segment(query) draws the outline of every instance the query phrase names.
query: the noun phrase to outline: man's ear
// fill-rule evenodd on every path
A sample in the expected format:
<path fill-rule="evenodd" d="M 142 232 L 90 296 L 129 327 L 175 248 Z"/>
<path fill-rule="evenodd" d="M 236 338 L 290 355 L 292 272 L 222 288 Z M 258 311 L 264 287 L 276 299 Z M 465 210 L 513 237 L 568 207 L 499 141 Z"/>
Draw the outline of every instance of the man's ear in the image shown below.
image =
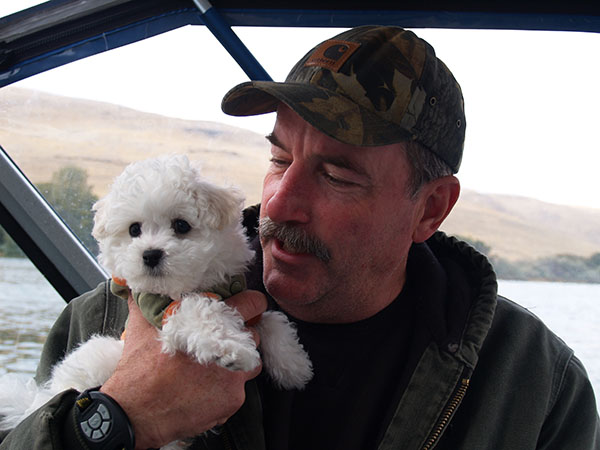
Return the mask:
<path fill-rule="evenodd" d="M 420 198 L 416 200 L 422 202 L 422 210 L 419 222 L 414 230 L 413 237 L 413 241 L 419 243 L 425 241 L 434 234 L 453 208 L 458 199 L 460 192 L 460 184 L 458 179 L 454 175 L 450 175 L 431 181 L 422 187 L 422 191 L 418 194 Z"/>

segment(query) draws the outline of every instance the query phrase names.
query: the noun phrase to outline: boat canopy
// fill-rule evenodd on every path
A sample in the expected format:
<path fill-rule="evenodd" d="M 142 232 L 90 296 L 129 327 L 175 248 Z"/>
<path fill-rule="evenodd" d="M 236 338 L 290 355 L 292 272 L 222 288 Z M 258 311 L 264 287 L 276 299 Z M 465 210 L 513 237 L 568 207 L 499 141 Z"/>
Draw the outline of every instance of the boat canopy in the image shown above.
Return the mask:
<path fill-rule="evenodd" d="M 600 32 L 600 3 L 587 0 L 551 1 L 506 0 L 499 2 L 419 0 L 396 2 L 378 0 L 364 1 L 347 0 L 343 2 L 315 0 L 277 2 L 269 1 L 215 0 L 211 3 L 204 0 L 50 0 L 0 19 L 0 88 L 40 73 L 98 53 L 104 52 L 187 25 L 207 26 L 251 79 L 267 79 L 270 77 L 230 27 L 351 27 L 364 24 L 399 25 L 408 28 L 555 30 L 590 32 Z M 92 288 L 107 276 L 95 259 L 63 223 L 4 150 L 0 146 L 0 223 L 66 301 Z M 198 53 L 189 57 L 202 57 Z"/>

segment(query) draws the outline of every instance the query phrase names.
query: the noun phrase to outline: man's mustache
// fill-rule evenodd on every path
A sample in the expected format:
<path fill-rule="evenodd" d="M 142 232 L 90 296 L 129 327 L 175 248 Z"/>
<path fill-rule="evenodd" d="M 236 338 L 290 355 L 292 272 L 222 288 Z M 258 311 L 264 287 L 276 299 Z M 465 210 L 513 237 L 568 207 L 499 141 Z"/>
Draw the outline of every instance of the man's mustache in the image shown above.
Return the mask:
<path fill-rule="evenodd" d="M 285 224 L 274 222 L 269 217 L 260 218 L 259 227 L 259 234 L 262 240 L 268 240 L 274 238 L 281 242 L 284 250 L 297 253 L 303 253 L 312 254 L 325 263 L 329 262 L 331 258 L 330 253 L 324 243 L 317 238 L 308 234 L 305 230 Z"/>

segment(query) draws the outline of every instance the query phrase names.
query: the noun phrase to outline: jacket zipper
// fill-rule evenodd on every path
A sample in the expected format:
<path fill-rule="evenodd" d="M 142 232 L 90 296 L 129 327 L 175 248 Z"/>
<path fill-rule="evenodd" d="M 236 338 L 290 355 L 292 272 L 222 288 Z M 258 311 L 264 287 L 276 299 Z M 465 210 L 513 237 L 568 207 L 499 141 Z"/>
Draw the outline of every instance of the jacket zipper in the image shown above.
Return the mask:
<path fill-rule="evenodd" d="M 226 450 L 234 450 L 234 447 L 231 440 L 228 429 L 225 427 L 223 431 L 222 436 L 223 448 Z"/>
<path fill-rule="evenodd" d="M 456 390 L 452 398 L 444 410 L 437 424 L 426 443 L 421 450 L 430 450 L 436 445 L 438 440 L 458 407 L 463 399 L 469 386 L 470 380 L 469 378 L 462 378 L 460 384 Z"/>

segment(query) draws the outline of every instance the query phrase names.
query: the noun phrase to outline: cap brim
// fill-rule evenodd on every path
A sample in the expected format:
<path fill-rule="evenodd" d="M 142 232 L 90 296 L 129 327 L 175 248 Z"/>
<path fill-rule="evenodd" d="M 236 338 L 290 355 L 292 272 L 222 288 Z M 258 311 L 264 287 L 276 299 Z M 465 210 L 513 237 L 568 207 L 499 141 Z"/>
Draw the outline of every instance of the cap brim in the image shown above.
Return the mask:
<path fill-rule="evenodd" d="M 222 110 L 227 114 L 235 116 L 247 116 L 274 112 L 280 102 L 284 103 L 310 124 L 327 135 L 343 143 L 360 146 L 370 146 L 392 144 L 410 139 L 410 134 L 400 129 L 397 125 L 387 121 L 341 94 L 313 85 L 302 83 L 284 83 L 264 81 L 251 81 L 236 86 L 225 95 L 222 102 Z"/>
<path fill-rule="evenodd" d="M 224 97 L 222 103 L 222 110 L 227 114 L 235 116 L 245 116 L 262 114 L 276 111 L 278 105 L 281 101 L 291 107 L 299 102 L 308 101 L 316 97 L 327 98 L 327 91 L 319 87 L 311 85 L 296 83 L 283 83 L 267 81 L 253 81 L 243 83 L 233 88 Z"/>

